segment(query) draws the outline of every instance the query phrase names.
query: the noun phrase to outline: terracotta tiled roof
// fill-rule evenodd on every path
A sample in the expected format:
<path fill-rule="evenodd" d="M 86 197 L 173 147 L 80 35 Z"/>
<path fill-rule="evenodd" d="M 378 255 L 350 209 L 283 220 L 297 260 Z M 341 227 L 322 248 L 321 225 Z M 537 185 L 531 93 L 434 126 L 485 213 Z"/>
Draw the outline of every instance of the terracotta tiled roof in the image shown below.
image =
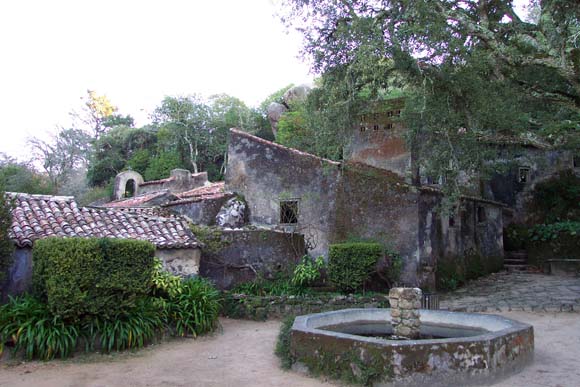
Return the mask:
<path fill-rule="evenodd" d="M 169 177 L 163 179 L 147 181 L 140 184 L 138 185 L 141 186 L 145 186 L 152 185 L 161 184 L 172 181 L 176 178 L 174 177 Z"/>
<path fill-rule="evenodd" d="M 157 198 L 164 196 L 170 196 L 169 191 L 167 190 L 161 190 L 163 191 L 158 191 L 144 194 L 129 198 L 121 199 L 106 203 L 102 205 L 102 207 L 113 208 L 122 208 L 137 207 L 145 205 L 150 201 Z M 172 196 L 174 200 L 176 196 Z"/>
<path fill-rule="evenodd" d="M 175 180 L 175 176 L 170 176 L 170 177 L 162 179 L 156 180 L 146 181 L 140 184 L 139 186 L 158 185 L 160 185 Z M 205 172 L 199 172 L 197 173 L 192 173 L 191 176 L 193 178 L 197 177 Z"/>
<path fill-rule="evenodd" d="M 49 237 L 102 237 L 146 240 L 151 242 L 160 248 L 186 248 L 199 247 L 198 243 L 183 219 L 179 217 L 158 217 L 118 210 L 79 207 L 73 197 L 22 194 L 24 193 L 7 193 L 14 201 L 14 207 L 12 211 L 13 219 L 10 236 L 18 247 L 30 247 L 37 240 Z"/>
<path fill-rule="evenodd" d="M 181 199 L 190 198 L 203 198 L 209 196 L 213 196 L 218 195 L 223 196 L 225 187 L 225 182 L 219 182 L 211 183 L 208 185 L 196 188 L 189 191 L 182 192 L 176 195 Z"/>
<path fill-rule="evenodd" d="M 210 184 L 206 186 L 196 188 L 189 191 L 184 192 L 176 194 L 179 198 L 178 200 L 174 200 L 162 205 L 163 208 L 172 207 L 170 206 L 199 202 L 205 200 L 219 199 L 228 196 L 233 196 L 233 193 L 225 191 L 225 183 L 223 182 L 210 183 Z"/>

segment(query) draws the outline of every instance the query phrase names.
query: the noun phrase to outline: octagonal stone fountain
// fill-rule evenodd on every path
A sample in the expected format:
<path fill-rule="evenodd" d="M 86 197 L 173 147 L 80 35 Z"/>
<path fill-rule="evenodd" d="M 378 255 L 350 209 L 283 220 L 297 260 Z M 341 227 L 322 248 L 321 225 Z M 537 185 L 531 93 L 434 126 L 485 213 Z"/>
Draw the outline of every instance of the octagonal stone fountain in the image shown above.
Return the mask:
<path fill-rule="evenodd" d="M 420 295 L 420 289 L 392 289 L 389 295 L 392 309 L 369 308 L 365 309 L 348 309 L 296 317 L 291 330 L 290 351 L 297 369 L 304 369 L 334 377 L 381 386 L 438 386 L 487 384 L 516 373 L 533 360 L 534 342 L 533 326 L 500 316 L 431 310 L 417 310 L 417 299 Z"/>

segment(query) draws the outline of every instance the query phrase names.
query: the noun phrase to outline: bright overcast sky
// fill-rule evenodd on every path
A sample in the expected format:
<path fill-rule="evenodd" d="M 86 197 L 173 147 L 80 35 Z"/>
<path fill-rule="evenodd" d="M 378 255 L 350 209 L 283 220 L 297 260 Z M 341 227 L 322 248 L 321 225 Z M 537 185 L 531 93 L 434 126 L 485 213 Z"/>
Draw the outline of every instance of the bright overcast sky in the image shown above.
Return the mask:
<path fill-rule="evenodd" d="M 70 125 L 69 111 L 80 108 L 87 88 L 105 95 L 124 113 L 135 116 L 138 125 L 146 124 L 148 115 L 165 95 L 174 95 L 226 93 L 244 100 L 249 106 L 255 106 L 273 92 L 290 83 L 297 84 L 311 82 L 307 64 L 298 59 L 300 38 L 296 33 L 288 35 L 279 20 L 274 16 L 276 9 L 271 0 L 92 0 L 12 0 L 0 2 L 0 95 L 1 131 L 0 152 L 26 158 L 25 141 L 28 136 L 44 136 L 58 125 Z"/>

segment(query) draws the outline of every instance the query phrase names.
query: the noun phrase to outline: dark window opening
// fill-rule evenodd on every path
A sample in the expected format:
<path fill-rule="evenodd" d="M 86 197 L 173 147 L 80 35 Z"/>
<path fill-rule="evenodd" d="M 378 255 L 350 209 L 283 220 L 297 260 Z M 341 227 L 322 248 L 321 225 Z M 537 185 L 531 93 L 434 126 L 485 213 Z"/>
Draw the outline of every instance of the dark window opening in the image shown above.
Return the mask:
<path fill-rule="evenodd" d="M 387 117 L 392 117 L 394 113 L 393 111 L 389 111 L 388 113 L 387 111 Z"/>
<path fill-rule="evenodd" d="M 530 168 L 528 167 L 520 167 L 518 170 L 518 177 L 517 175 L 518 183 L 524 184 L 529 182 L 530 180 Z"/>
<path fill-rule="evenodd" d="M 124 194 L 124 197 L 128 198 L 129 197 L 133 197 L 135 194 L 135 181 L 132 179 L 131 179 L 127 181 Z"/>
<path fill-rule="evenodd" d="M 298 200 L 285 200 L 280 202 L 280 224 L 294 224 L 298 223 Z"/>
<path fill-rule="evenodd" d="M 385 125 L 385 130 L 391 129 L 393 128 L 393 124 L 391 123 Z"/>
<path fill-rule="evenodd" d="M 373 125 L 373 130 L 375 130 L 375 131 L 379 130 L 379 126 L 380 125 L 377 124 Z"/>
<path fill-rule="evenodd" d="M 486 214 L 485 207 L 481 206 L 478 206 L 477 209 L 477 219 L 478 223 L 482 223 L 486 221 Z"/>
<path fill-rule="evenodd" d="M 573 159 L 573 164 L 574 168 L 580 168 L 580 156 L 574 156 Z"/>
<path fill-rule="evenodd" d="M 361 123 L 359 130 L 360 128 L 360 132 L 364 132 L 366 131 L 366 127 L 362 124 Z"/>
<path fill-rule="evenodd" d="M 452 214 L 450 214 L 449 217 L 449 227 L 455 227 L 455 216 Z"/>

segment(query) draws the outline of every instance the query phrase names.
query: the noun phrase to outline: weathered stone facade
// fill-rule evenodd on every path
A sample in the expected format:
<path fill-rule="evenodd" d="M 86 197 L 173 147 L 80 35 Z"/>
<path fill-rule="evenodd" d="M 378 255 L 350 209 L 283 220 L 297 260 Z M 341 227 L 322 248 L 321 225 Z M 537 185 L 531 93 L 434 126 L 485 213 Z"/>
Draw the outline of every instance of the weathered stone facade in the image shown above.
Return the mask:
<path fill-rule="evenodd" d="M 485 256 L 503 256 L 501 205 L 492 201 L 482 201 L 475 198 L 463 198 L 462 218 L 455 221 L 453 230 L 449 230 L 449 218 L 438 212 L 437 206 L 442 198 L 441 192 L 433 189 L 424 189 L 408 184 L 396 173 L 362 164 L 350 163 L 341 164 L 278 145 L 237 130 L 231 130 L 230 136 L 226 189 L 244 196 L 250 208 L 249 223 L 277 229 L 291 230 L 304 234 L 310 254 L 326 256 L 329 244 L 343 241 L 351 237 L 380 240 L 388 244 L 402 256 L 404 263 L 401 283 L 430 288 L 434 286 L 437 259 L 445 255 L 460 255 L 470 249 Z M 291 212 L 296 211 L 295 222 L 287 223 L 282 217 L 287 202 L 292 203 Z M 475 216 L 478 211 L 482 219 L 476 223 Z"/>

